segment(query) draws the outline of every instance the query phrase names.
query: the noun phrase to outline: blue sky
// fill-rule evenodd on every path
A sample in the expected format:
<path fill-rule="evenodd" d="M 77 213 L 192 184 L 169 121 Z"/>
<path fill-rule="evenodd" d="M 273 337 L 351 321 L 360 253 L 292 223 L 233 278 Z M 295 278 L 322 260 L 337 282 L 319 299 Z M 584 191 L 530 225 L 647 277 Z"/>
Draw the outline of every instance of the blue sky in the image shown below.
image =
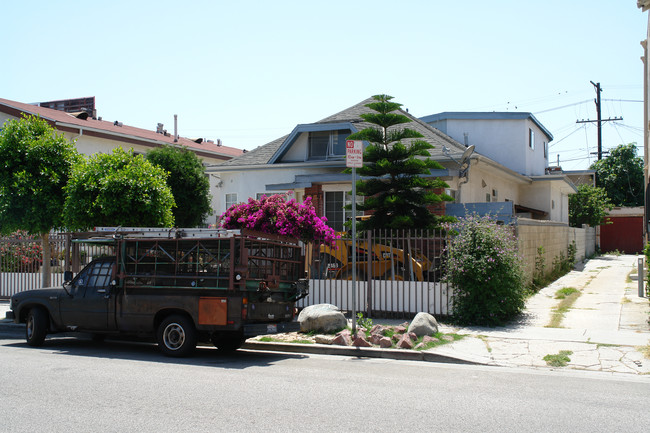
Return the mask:
<path fill-rule="evenodd" d="M 2 66 L 0 70 L 0 97 L 27 103 L 95 95 L 99 116 L 152 130 L 159 121 L 172 131 L 174 114 L 178 114 L 179 134 L 190 137 L 220 138 L 225 145 L 251 150 L 291 131 L 296 124 L 315 122 L 377 93 L 388 93 L 418 117 L 445 111 L 532 111 L 556 139 L 550 143 L 550 157 L 555 163 L 558 153 L 563 169 L 586 169 L 596 156 L 596 125 L 574 123 L 579 119 L 596 119 L 592 81 L 602 83 L 603 118 L 621 116 L 624 120 L 604 124 L 604 149 L 631 142 L 642 144 L 643 108 L 643 99 L 642 48 L 639 41 L 646 39 L 648 16 L 636 7 L 636 1 L 567 0 L 536 2 L 508 0 L 455 2 L 438 0 L 368 1 L 117 1 L 58 1 L 5 2 L 2 8 Z"/>

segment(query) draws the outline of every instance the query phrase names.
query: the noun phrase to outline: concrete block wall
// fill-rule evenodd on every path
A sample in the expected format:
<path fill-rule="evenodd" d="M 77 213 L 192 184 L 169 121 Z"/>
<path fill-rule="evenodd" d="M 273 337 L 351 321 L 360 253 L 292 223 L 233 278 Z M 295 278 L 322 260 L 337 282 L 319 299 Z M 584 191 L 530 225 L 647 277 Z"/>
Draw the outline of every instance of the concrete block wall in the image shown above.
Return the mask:
<path fill-rule="evenodd" d="M 538 247 L 544 247 L 545 267 L 546 271 L 551 271 L 554 261 L 562 253 L 566 258 L 568 247 L 574 240 L 576 245 L 576 261 L 582 261 L 585 257 L 589 257 L 595 253 L 596 245 L 596 230 L 590 227 L 574 228 L 563 223 L 522 218 L 518 218 L 516 229 L 519 250 L 524 259 L 526 273 L 528 280 L 532 281 L 535 268 L 535 262 Z"/>

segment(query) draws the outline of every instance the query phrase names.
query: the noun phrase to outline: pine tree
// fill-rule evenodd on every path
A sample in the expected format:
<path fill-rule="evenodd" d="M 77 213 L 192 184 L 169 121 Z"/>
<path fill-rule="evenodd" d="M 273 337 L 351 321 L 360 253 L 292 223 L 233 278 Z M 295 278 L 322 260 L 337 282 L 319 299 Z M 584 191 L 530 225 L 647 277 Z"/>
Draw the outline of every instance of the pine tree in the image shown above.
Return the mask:
<path fill-rule="evenodd" d="M 365 105 L 375 112 L 360 115 L 364 120 L 376 126 L 367 128 L 349 136 L 348 140 L 363 140 L 370 143 L 364 151 L 364 167 L 357 169 L 357 173 L 370 179 L 357 181 L 357 195 L 365 196 L 365 201 L 357 206 L 358 210 L 373 212 L 368 219 L 358 222 L 357 230 L 386 229 L 431 229 L 440 223 L 440 219 L 430 212 L 426 206 L 453 199 L 447 195 L 434 193 L 433 190 L 448 187 L 446 183 L 438 178 L 422 177 L 430 174 L 430 169 L 439 169 L 444 168 L 438 163 L 430 159 L 429 150 L 435 146 L 419 138 L 425 137 L 417 131 L 399 126 L 411 122 L 409 117 L 398 112 L 402 104 L 391 102 L 393 97 L 386 95 L 376 95 L 373 102 Z"/>

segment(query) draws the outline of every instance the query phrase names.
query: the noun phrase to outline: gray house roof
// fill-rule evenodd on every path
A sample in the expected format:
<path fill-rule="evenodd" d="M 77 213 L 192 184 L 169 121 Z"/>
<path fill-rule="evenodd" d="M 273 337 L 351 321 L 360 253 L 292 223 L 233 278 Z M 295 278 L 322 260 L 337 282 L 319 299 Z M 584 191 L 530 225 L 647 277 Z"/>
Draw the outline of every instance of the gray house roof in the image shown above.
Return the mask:
<path fill-rule="evenodd" d="M 528 112 L 444 112 L 436 114 L 430 115 L 420 118 L 424 123 L 435 122 L 445 120 L 516 120 L 527 119 L 529 118 L 548 136 L 549 142 L 553 140 L 553 136 L 537 119 L 532 113 Z"/>
<path fill-rule="evenodd" d="M 364 121 L 359 115 L 373 111 L 364 105 L 374 102 L 374 98 L 368 98 L 351 107 L 312 124 L 305 124 L 297 125 L 291 133 L 237 157 L 218 165 L 221 167 L 229 167 L 263 165 L 277 162 L 282 153 L 292 144 L 296 134 L 307 131 L 311 129 L 315 130 L 320 129 L 328 124 L 349 124 L 353 129 L 360 130 L 374 126 Z M 447 147 L 455 157 L 464 153 L 465 147 L 460 143 L 405 111 L 400 109 L 400 113 L 408 117 L 412 122 L 404 126 L 419 132 L 425 137 L 421 138 L 434 146 L 430 151 L 433 160 L 450 160 L 442 151 L 443 146 Z M 315 166 L 321 162 L 314 162 Z M 341 166 L 345 165 L 343 160 Z"/>

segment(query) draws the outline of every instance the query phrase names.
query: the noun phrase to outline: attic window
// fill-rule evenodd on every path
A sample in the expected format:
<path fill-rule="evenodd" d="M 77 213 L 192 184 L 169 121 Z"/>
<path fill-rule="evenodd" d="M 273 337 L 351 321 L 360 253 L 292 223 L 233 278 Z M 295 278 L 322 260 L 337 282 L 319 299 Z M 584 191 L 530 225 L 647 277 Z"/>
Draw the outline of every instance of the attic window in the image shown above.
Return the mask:
<path fill-rule="evenodd" d="M 322 131 L 313 131 L 309 132 L 309 141 L 308 160 L 315 160 L 340 159 L 344 157 L 346 152 L 345 145 L 345 139 L 350 135 L 351 131 L 346 129 L 344 130 Z"/>
<path fill-rule="evenodd" d="M 531 129 L 529 129 L 529 148 L 533 150 L 534 150 L 535 146 L 534 139 L 534 131 Z"/>

